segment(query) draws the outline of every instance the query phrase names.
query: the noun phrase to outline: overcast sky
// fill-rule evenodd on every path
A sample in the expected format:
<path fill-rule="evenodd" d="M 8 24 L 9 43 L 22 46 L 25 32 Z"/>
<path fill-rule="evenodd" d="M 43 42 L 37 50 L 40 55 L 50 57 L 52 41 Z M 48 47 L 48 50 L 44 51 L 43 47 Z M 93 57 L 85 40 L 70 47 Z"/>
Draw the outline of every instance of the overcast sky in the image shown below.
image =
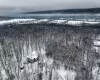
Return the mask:
<path fill-rule="evenodd" d="M 100 0 L 0 0 L 0 13 L 15 12 L 15 13 L 17 12 L 21 12 L 36 11 L 51 10 L 65 9 L 80 8 L 95 8 L 100 7 Z"/>

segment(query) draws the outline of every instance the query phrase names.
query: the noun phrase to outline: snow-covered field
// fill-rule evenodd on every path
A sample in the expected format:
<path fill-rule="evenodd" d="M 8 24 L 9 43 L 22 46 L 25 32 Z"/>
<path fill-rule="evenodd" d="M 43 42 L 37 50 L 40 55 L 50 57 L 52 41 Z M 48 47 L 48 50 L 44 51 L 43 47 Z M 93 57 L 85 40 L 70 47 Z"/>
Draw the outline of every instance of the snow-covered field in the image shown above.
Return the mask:
<path fill-rule="evenodd" d="M 89 20 L 90 21 L 84 20 L 79 20 L 81 21 L 77 20 L 66 20 L 68 19 L 62 20 L 48 19 L 12 19 L 8 20 L 4 20 L 0 21 L 0 25 L 9 24 L 15 23 L 16 24 L 28 24 L 37 23 L 35 24 L 40 23 L 54 24 L 59 24 L 68 25 L 66 24 L 71 25 L 75 25 L 79 26 L 83 24 L 83 23 L 87 24 L 96 25 L 94 24 L 99 24 L 100 22 L 99 21 L 95 21 Z"/>

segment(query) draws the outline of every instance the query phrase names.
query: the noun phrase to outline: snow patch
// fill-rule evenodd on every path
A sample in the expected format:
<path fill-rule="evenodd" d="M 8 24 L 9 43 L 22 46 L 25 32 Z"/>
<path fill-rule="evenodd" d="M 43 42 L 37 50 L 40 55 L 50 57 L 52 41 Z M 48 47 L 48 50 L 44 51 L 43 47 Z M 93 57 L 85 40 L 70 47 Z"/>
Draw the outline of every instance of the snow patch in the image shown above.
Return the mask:
<path fill-rule="evenodd" d="M 93 79 L 96 80 L 100 80 L 100 71 L 99 67 L 94 67 L 92 71 Z"/>
<path fill-rule="evenodd" d="M 100 41 L 94 41 L 94 45 L 99 46 L 100 46 Z"/>
<path fill-rule="evenodd" d="M 33 51 L 31 54 L 27 55 L 27 58 L 34 59 L 34 58 L 38 58 L 38 55 L 36 51 Z"/>
<path fill-rule="evenodd" d="M 92 25 L 99 24 L 100 22 L 90 22 L 86 21 L 83 23 L 90 24 L 94 24 Z"/>
<path fill-rule="evenodd" d="M 64 80 L 68 79 L 69 80 L 74 80 L 76 76 L 76 72 L 71 70 L 65 70 L 64 67 L 62 67 L 58 70 L 57 71 L 58 75 Z"/>
<path fill-rule="evenodd" d="M 68 21 L 68 23 L 66 24 L 73 25 L 79 25 L 83 23 L 83 21 Z"/>

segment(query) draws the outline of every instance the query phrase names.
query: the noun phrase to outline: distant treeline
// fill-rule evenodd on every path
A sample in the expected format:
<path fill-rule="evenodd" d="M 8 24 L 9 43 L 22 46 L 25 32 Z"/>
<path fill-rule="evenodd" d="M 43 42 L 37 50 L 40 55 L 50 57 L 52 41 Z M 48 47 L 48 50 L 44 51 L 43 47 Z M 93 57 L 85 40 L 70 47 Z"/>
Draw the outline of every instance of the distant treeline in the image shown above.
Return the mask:
<path fill-rule="evenodd" d="M 70 9 L 58 10 L 54 10 L 42 11 L 31 12 L 27 12 L 23 14 L 28 14 L 26 13 L 31 14 L 41 14 L 54 13 L 64 13 L 62 14 L 70 13 L 100 13 L 100 8 L 90 8 L 86 9 Z"/>

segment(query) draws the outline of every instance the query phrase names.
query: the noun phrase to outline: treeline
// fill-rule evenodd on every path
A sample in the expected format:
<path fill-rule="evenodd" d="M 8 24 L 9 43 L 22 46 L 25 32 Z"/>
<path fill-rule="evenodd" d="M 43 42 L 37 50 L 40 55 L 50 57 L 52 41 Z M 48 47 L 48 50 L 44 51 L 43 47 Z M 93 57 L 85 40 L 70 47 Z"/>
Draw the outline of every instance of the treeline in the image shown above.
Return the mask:
<path fill-rule="evenodd" d="M 27 12 L 22 14 L 40 14 L 53 13 L 64 13 L 62 14 L 71 13 L 100 13 L 100 8 L 88 8 L 84 9 L 71 9 L 59 10 L 55 10 L 43 11 L 31 12 Z"/>

